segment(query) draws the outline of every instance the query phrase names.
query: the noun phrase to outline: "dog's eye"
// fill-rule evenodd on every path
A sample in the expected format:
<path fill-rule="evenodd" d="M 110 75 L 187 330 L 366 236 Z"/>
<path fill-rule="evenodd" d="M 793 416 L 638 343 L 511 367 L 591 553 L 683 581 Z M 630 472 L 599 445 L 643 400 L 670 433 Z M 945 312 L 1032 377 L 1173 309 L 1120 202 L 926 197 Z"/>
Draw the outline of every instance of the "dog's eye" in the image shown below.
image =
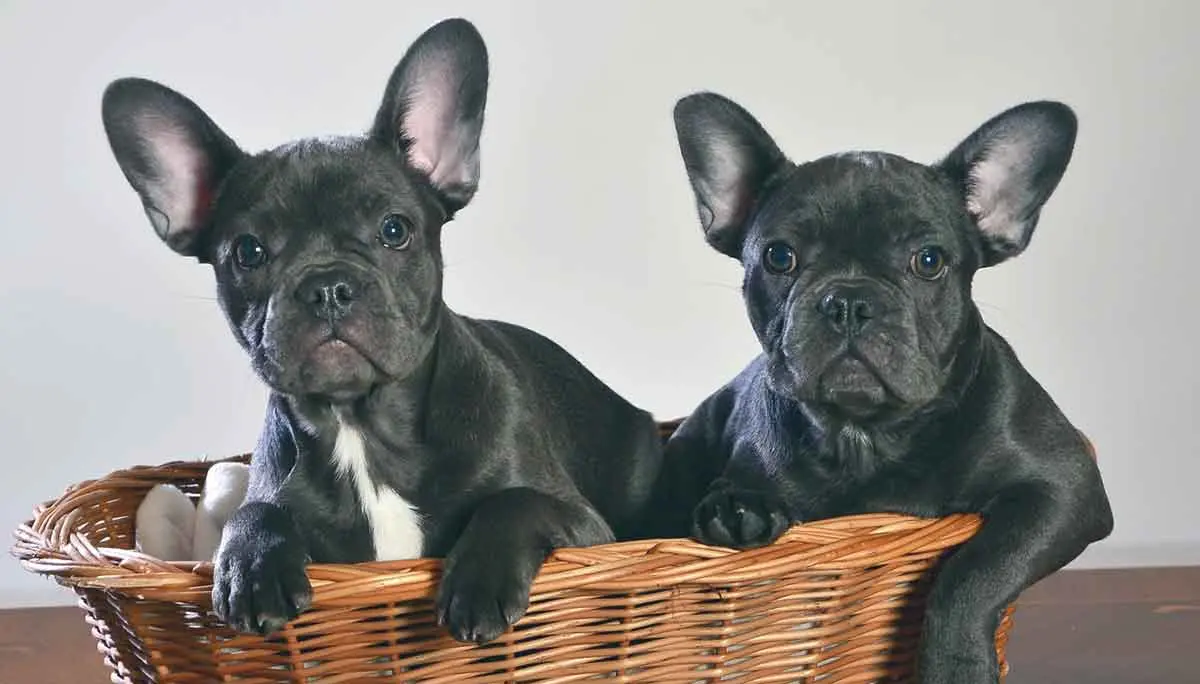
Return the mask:
<path fill-rule="evenodd" d="M 268 252 L 261 242 L 252 235 L 241 235 L 234 240 L 233 247 L 233 255 L 236 263 L 240 268 L 248 270 L 257 268 L 265 264 L 268 259 Z"/>
<path fill-rule="evenodd" d="M 775 242 L 768 245 L 764 252 L 763 259 L 764 266 L 769 272 L 782 275 L 793 272 L 797 265 L 797 259 L 794 250 L 786 244 L 779 242 Z"/>
<path fill-rule="evenodd" d="M 410 221 L 402 215 L 396 214 L 389 214 L 382 222 L 379 232 L 379 240 L 385 247 L 395 250 L 404 250 L 410 245 L 412 238 L 412 229 Z"/>
<path fill-rule="evenodd" d="M 940 248 L 933 246 L 928 246 L 922 248 L 913 254 L 910 263 L 911 270 L 918 277 L 929 280 L 935 280 L 946 274 L 947 266 L 944 253 Z"/>

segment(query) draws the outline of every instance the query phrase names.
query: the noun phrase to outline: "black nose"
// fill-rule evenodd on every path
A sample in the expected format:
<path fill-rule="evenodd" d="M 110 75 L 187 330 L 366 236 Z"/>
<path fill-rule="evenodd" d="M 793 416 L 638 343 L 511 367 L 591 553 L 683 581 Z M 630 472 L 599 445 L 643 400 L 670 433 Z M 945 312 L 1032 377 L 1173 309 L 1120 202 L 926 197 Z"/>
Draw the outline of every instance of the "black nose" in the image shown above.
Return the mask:
<path fill-rule="evenodd" d="M 818 301 L 817 310 L 826 320 L 831 327 L 837 332 L 849 335 L 855 335 L 861 332 L 868 322 L 875 314 L 875 309 L 870 296 L 865 287 L 851 284 L 837 284 L 830 287 Z"/>
<path fill-rule="evenodd" d="M 341 271 L 329 271 L 308 276 L 302 280 L 296 291 L 296 298 L 305 305 L 314 316 L 325 319 L 336 320 L 346 315 L 361 292 L 361 284 L 348 273 Z"/>

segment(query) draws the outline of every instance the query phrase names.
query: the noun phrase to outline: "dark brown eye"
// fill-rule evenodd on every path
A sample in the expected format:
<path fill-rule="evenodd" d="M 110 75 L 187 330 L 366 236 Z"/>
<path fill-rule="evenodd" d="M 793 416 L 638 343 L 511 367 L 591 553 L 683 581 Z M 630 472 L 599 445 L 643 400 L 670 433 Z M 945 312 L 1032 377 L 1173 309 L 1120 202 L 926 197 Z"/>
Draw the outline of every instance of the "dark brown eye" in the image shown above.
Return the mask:
<path fill-rule="evenodd" d="M 251 270 L 266 264 L 268 260 L 268 252 L 259 240 L 251 235 L 245 234 L 237 237 L 233 244 L 233 254 L 236 265 L 245 270 Z"/>
<path fill-rule="evenodd" d="M 944 253 L 941 248 L 934 246 L 926 246 L 914 253 L 910 261 L 910 267 L 913 273 L 919 277 L 928 280 L 936 280 L 942 277 L 947 271 L 947 265 Z"/>
<path fill-rule="evenodd" d="M 404 250 L 410 245 L 412 238 L 412 226 L 410 221 L 405 217 L 399 214 L 389 214 L 381 224 L 379 232 L 379 241 L 386 247 L 393 250 Z"/>
<path fill-rule="evenodd" d="M 794 250 L 783 242 L 772 242 L 766 248 L 763 255 L 763 266 L 771 273 L 778 275 L 788 274 L 794 271 L 797 265 L 797 259 Z"/>

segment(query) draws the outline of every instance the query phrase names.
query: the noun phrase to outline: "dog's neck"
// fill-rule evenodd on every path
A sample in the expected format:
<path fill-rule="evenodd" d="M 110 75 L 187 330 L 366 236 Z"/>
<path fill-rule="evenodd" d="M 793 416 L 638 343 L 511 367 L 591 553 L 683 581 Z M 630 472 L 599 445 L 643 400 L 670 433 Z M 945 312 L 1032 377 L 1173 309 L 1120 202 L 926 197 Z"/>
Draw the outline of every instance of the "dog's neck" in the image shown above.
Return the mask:
<path fill-rule="evenodd" d="M 868 480 L 882 468 L 902 461 L 923 443 L 937 437 L 937 426 L 943 424 L 956 411 L 978 377 L 985 339 L 983 318 L 974 309 L 968 319 L 963 340 L 953 352 L 948 363 L 949 373 L 945 389 L 936 400 L 901 415 L 875 420 L 856 420 L 829 408 L 800 402 L 799 409 L 809 425 L 807 444 L 830 469 L 841 473 L 843 477 L 857 481 Z"/>

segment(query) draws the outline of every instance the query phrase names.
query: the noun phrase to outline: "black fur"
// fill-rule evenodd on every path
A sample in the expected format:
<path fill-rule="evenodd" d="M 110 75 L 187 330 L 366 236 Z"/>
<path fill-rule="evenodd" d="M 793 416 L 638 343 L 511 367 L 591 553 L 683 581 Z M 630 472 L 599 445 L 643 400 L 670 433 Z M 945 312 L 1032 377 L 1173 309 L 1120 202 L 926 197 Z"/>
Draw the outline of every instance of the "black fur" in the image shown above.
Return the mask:
<path fill-rule="evenodd" d="M 930 517 L 959 512 L 983 513 L 983 529 L 947 561 L 931 591 L 919 667 L 922 681 L 957 684 L 998 681 L 998 669 L 992 640 L 1003 608 L 1029 585 L 1056 570 L 1112 531 L 1112 515 L 1098 470 L 1080 436 L 998 333 L 986 326 L 970 297 L 975 270 L 1017 254 L 1028 244 L 1042 206 L 1064 173 L 1074 142 L 1077 121 L 1069 108 L 1054 102 L 1034 102 L 1015 107 L 983 125 L 940 163 L 926 166 L 886 153 L 847 153 L 797 165 L 788 161 L 754 118 L 733 102 L 712 93 L 681 99 L 675 113 L 681 148 L 709 243 L 745 264 L 744 298 L 763 353 L 727 385 L 703 402 L 670 439 L 652 510 L 665 513 L 647 524 L 650 536 L 692 535 L 708 543 L 737 547 L 768 545 L 795 522 L 866 512 L 896 512 Z"/>
<path fill-rule="evenodd" d="M 376 559 L 372 531 L 351 481 L 337 472 L 331 458 L 339 432 L 349 425 L 362 435 L 372 486 L 389 488 L 420 511 L 423 555 L 446 558 L 437 614 L 457 639 L 482 642 L 494 639 L 525 612 L 532 579 L 552 548 L 605 543 L 627 532 L 657 470 L 661 450 L 652 417 L 623 400 L 552 341 L 518 326 L 456 315 L 442 301 L 441 229 L 476 192 L 488 72 L 487 52 L 478 32 L 465 20 L 446 20 L 421 35 L 396 68 L 368 136 L 300 141 L 258 154 L 243 153 L 192 101 L 160 85 L 140 79 L 116 80 L 103 95 L 103 118 L 114 153 L 160 235 L 173 249 L 213 266 L 221 304 L 235 335 L 272 391 L 263 432 L 253 457 L 248 501 L 231 517 L 215 561 L 213 600 L 216 614 L 239 630 L 270 633 L 305 609 L 312 601 L 305 561 L 346 563 Z"/>

